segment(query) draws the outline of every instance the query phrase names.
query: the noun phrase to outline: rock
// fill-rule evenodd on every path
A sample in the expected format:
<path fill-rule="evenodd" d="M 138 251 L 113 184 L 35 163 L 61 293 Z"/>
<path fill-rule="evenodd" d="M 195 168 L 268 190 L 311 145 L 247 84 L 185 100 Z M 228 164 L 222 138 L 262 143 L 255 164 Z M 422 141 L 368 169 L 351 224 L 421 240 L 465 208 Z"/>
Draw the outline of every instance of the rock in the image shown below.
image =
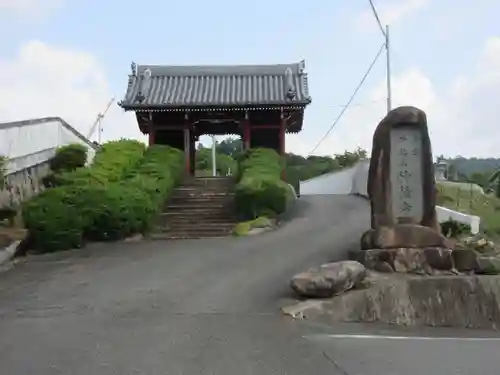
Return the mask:
<path fill-rule="evenodd" d="M 424 265 L 426 262 L 425 252 L 421 249 L 407 248 L 394 249 L 394 261 L 393 266 L 395 271 L 401 273 L 415 272 L 416 271 L 424 270 Z"/>
<path fill-rule="evenodd" d="M 0 228 L 0 249 L 16 241 L 22 241 L 26 238 L 27 234 L 27 230 L 26 229 L 18 228 L 4 227 L 6 228 Z"/>
<path fill-rule="evenodd" d="M 369 249 L 367 250 L 354 250 L 349 252 L 349 259 L 356 261 L 362 264 L 369 269 L 375 269 L 376 265 L 381 262 L 385 262 L 391 265 L 394 263 L 394 254 L 393 249 Z"/>
<path fill-rule="evenodd" d="M 426 261 L 427 264 L 434 269 L 442 271 L 448 271 L 454 268 L 454 265 L 452 255 L 452 250 L 450 249 L 435 247 L 437 248 L 428 248 L 424 250 Z"/>
<path fill-rule="evenodd" d="M 134 243 L 142 241 L 144 238 L 142 234 L 135 234 L 135 235 L 128 237 L 124 239 L 124 242 L 130 243 Z"/>
<path fill-rule="evenodd" d="M 292 289 L 301 296 L 312 298 L 324 298 L 331 297 L 349 290 L 362 282 L 366 276 L 366 269 L 361 263 L 354 261 L 342 261 L 340 262 L 328 263 L 316 268 L 312 268 L 293 277 L 290 284 Z"/>
<path fill-rule="evenodd" d="M 436 247 L 447 248 L 449 245 L 448 240 L 438 232 L 431 228 L 412 224 L 401 224 L 390 227 L 380 227 L 374 230 L 373 235 L 373 243 L 375 248 L 423 248 Z"/>
<path fill-rule="evenodd" d="M 477 267 L 477 262 L 478 254 L 474 250 L 462 249 L 453 250 L 451 254 L 453 259 L 454 267 L 460 272 L 467 272 L 475 270 Z"/>
<path fill-rule="evenodd" d="M 376 271 L 383 273 L 393 273 L 394 271 L 394 270 L 391 265 L 387 262 L 383 261 L 380 261 L 375 264 L 373 268 Z"/>
<path fill-rule="evenodd" d="M 404 326 L 425 327 L 450 327 L 500 330 L 500 276 L 454 276 L 450 275 L 442 276 L 420 277 L 413 276 L 399 277 L 393 274 L 377 274 L 371 288 L 363 290 L 354 290 L 331 299 L 318 301 L 313 305 L 303 303 L 296 305 L 294 309 L 289 308 L 296 316 L 323 323 L 335 324 L 339 322 L 377 322 Z"/>
<path fill-rule="evenodd" d="M 500 258 L 492 256 L 477 256 L 477 263 L 475 271 L 478 274 L 482 274 L 495 275 L 500 274 Z"/>
<path fill-rule="evenodd" d="M 364 250 L 376 248 L 376 246 L 374 246 L 373 239 L 374 230 L 372 229 L 370 229 L 363 233 L 363 234 L 360 241 L 361 249 Z"/>
<path fill-rule="evenodd" d="M 383 226 L 392 226 L 402 223 L 412 223 L 431 228 L 440 234 L 440 226 L 437 220 L 436 211 L 436 190 L 434 174 L 434 163 L 432 155 L 430 138 L 428 132 L 426 114 L 417 108 L 413 107 L 401 107 L 391 110 L 387 115 L 378 125 L 374 133 L 372 150 L 369 169 L 367 189 L 371 205 L 371 228 L 376 229 Z M 398 187 L 401 183 L 398 173 L 405 181 L 405 194 L 401 194 Z M 406 198 L 404 210 L 399 205 Z M 401 244 L 407 247 L 411 244 Z M 425 245 L 428 247 L 437 245 Z"/>

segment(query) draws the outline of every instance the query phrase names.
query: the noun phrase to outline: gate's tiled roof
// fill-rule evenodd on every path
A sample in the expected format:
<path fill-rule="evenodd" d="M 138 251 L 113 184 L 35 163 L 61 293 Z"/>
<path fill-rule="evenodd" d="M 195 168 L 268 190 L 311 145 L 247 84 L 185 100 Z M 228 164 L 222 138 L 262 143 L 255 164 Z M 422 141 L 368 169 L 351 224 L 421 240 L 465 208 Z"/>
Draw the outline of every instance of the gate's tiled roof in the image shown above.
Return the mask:
<path fill-rule="evenodd" d="M 281 106 L 289 107 L 304 106 L 310 103 L 311 99 L 308 92 L 307 77 L 304 71 L 304 62 L 292 64 L 264 65 L 221 66 L 143 66 L 133 67 L 125 97 L 120 106 L 127 110 L 173 110 L 219 108 L 231 108 L 258 107 L 263 108 Z"/>

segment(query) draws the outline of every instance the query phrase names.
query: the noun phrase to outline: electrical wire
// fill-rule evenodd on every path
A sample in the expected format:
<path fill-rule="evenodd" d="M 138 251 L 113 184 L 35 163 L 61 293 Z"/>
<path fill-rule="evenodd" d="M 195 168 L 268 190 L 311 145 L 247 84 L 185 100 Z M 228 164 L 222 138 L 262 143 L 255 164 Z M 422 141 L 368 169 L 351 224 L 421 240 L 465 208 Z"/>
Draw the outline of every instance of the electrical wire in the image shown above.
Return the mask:
<path fill-rule="evenodd" d="M 343 108 L 331 126 L 322 138 L 318 142 L 315 146 L 309 153 L 310 155 L 317 150 L 322 143 L 329 135 L 333 129 L 337 124 L 340 120 L 352 102 L 368 76 L 381 54 L 385 47 L 385 42 L 380 48 L 377 54 L 371 63 L 369 67 L 351 96 L 347 103 Z"/>
<path fill-rule="evenodd" d="M 380 29 L 380 30 L 384 36 L 385 37 L 386 37 L 386 33 L 382 25 L 379 17 L 377 11 L 373 2 L 373 0 L 369 0 L 370 5 L 374 16 L 377 22 Z"/>

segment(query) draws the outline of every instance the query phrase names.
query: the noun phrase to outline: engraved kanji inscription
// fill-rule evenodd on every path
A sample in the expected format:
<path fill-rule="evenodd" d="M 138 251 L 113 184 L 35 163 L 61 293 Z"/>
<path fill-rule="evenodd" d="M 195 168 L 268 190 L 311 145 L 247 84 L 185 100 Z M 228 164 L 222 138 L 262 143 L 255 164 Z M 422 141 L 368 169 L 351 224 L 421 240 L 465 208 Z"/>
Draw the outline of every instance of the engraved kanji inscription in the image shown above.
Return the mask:
<path fill-rule="evenodd" d="M 392 190 L 392 211 L 395 218 L 414 218 L 417 222 L 421 220 L 423 213 L 422 163 L 421 153 L 422 147 L 422 139 L 421 134 L 418 128 L 406 127 L 396 127 L 391 130 L 391 141 L 390 174 Z"/>

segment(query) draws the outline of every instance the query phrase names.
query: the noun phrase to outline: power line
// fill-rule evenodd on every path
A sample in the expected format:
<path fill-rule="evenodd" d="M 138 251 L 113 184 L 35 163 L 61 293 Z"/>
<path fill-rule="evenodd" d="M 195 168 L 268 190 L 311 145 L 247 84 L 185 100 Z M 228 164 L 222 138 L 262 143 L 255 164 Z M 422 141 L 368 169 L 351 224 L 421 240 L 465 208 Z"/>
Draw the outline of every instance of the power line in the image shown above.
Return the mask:
<path fill-rule="evenodd" d="M 378 24 L 380 30 L 382 34 L 386 37 L 386 32 L 383 27 L 379 17 L 377 11 L 373 2 L 373 0 L 369 0 L 370 5 L 372 9 L 373 14 Z"/>
<path fill-rule="evenodd" d="M 344 114 L 362 86 L 385 47 L 385 42 L 380 48 L 377 54 L 371 63 L 369 67 L 351 96 L 347 103 L 341 111 L 340 113 L 326 133 L 309 153 L 310 154 L 317 150 L 317 149 L 321 144 L 329 135 L 333 129 L 337 124 L 340 120 Z"/>
<path fill-rule="evenodd" d="M 370 5 L 374 16 L 377 22 L 379 28 L 385 40 L 386 56 L 386 67 L 387 75 L 386 73 L 387 97 L 387 113 L 392 109 L 392 100 L 391 77 L 391 70 L 390 55 L 389 32 L 389 26 L 387 25 L 383 27 L 379 17 L 378 13 L 374 4 L 373 0 L 369 0 Z"/>

